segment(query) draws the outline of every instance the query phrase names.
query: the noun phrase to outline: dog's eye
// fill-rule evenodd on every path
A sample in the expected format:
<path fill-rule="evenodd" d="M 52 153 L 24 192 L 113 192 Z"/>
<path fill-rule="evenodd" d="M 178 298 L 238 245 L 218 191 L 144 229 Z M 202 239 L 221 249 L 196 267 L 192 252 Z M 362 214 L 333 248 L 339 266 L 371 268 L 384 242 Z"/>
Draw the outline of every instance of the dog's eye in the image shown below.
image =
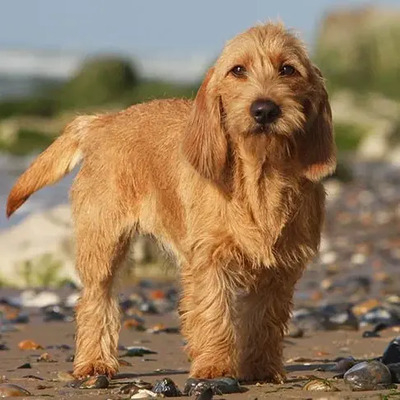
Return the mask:
<path fill-rule="evenodd" d="M 296 73 L 296 69 L 292 66 L 288 64 L 284 64 L 286 65 L 282 65 L 280 69 L 279 74 L 283 76 L 287 76 L 294 75 Z"/>
<path fill-rule="evenodd" d="M 236 77 L 244 77 L 246 73 L 247 72 L 245 67 L 240 65 L 236 65 L 236 66 L 232 68 L 230 72 Z"/>

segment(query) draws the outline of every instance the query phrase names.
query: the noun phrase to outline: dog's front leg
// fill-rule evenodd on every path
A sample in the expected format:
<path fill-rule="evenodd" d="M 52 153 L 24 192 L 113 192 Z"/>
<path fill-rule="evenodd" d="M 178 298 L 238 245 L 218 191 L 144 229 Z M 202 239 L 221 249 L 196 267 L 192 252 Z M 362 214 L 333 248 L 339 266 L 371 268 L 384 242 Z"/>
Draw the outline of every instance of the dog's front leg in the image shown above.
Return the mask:
<path fill-rule="evenodd" d="M 189 268 L 183 268 L 182 278 L 183 286 L 183 296 L 181 300 L 180 309 L 182 321 L 182 332 L 188 343 L 186 349 L 192 361 L 190 376 L 207 379 L 224 376 L 237 376 L 235 338 L 235 330 L 233 322 L 232 298 L 233 296 L 226 271 L 211 265 L 193 270 Z"/>
<path fill-rule="evenodd" d="M 191 376 L 199 378 L 214 378 L 222 376 L 233 376 L 242 381 L 251 382 L 260 381 L 280 383 L 284 380 L 285 374 L 282 357 L 284 331 L 291 313 L 294 285 L 297 280 L 297 273 L 288 274 L 285 270 L 276 267 L 272 269 L 265 268 L 257 272 L 250 272 L 242 265 L 232 264 L 225 268 L 211 267 L 193 270 L 186 268 L 183 273 L 183 297 L 181 303 L 183 333 L 188 341 L 187 350 L 192 359 Z"/>

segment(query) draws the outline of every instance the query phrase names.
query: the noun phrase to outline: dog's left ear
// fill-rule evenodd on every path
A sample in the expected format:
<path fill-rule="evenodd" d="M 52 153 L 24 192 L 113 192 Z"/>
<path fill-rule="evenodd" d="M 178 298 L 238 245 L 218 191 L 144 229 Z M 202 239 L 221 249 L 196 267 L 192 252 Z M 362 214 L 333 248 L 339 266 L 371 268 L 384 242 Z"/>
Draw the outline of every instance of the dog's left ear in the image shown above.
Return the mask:
<path fill-rule="evenodd" d="M 183 153 L 192 166 L 204 177 L 217 182 L 221 181 L 223 173 L 224 167 L 227 161 L 227 140 L 222 126 L 220 106 L 220 99 L 215 91 L 214 78 L 214 68 L 210 68 L 197 94 L 189 120 L 184 134 L 183 143 Z"/>
<path fill-rule="evenodd" d="M 311 181 L 318 181 L 334 172 L 336 167 L 336 150 L 333 133 L 332 115 L 327 93 L 322 75 L 318 68 L 313 67 L 315 72 L 316 100 L 313 100 L 313 104 L 307 112 L 308 116 L 305 130 L 300 141 L 299 152 L 300 163 L 303 170 L 303 175 Z"/>

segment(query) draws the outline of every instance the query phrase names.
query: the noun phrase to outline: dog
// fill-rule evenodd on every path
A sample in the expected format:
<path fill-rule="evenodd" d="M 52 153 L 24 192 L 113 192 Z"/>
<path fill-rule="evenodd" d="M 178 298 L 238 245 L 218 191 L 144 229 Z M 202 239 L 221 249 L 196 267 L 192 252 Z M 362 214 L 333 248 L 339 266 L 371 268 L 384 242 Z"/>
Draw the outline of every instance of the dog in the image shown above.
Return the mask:
<path fill-rule="evenodd" d="M 309 59 L 301 41 L 281 24 L 268 23 L 253 27 L 228 42 L 215 64 L 208 72 L 194 100 L 177 99 L 157 100 L 135 105 L 123 111 L 105 115 L 78 116 L 18 179 L 8 198 L 7 211 L 8 217 L 40 188 L 56 182 L 82 161 L 81 167 L 70 190 L 76 238 L 76 264 L 83 287 L 76 313 L 77 328 L 74 373 L 76 377 L 99 374 L 114 375 L 118 369 L 117 348 L 120 320 L 113 284 L 133 236 L 139 233 L 151 234 L 174 255 L 180 270 L 182 293 L 179 309 L 182 329 L 191 363 L 190 375 L 199 378 L 232 376 L 246 382 L 260 381 L 283 382 L 285 375 L 282 359 L 283 337 L 291 313 L 294 288 L 308 262 L 317 253 L 323 220 L 325 195 L 321 180 L 334 171 L 336 163 L 331 111 L 322 75 Z"/>

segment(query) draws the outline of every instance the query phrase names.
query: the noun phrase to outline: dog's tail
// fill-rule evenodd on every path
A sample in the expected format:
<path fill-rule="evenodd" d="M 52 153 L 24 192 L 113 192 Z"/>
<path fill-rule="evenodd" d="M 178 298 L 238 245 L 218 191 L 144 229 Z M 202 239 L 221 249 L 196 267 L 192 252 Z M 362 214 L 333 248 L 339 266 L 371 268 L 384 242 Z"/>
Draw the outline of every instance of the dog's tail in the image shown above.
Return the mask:
<path fill-rule="evenodd" d="M 82 154 L 80 146 L 83 136 L 85 136 L 92 121 L 98 117 L 95 116 L 79 116 L 66 126 L 62 134 L 43 152 L 38 156 L 30 166 L 18 179 L 11 190 L 8 198 L 6 212 L 8 218 L 28 199 L 30 195 L 47 185 L 54 184 L 73 169 L 81 160 Z"/>

